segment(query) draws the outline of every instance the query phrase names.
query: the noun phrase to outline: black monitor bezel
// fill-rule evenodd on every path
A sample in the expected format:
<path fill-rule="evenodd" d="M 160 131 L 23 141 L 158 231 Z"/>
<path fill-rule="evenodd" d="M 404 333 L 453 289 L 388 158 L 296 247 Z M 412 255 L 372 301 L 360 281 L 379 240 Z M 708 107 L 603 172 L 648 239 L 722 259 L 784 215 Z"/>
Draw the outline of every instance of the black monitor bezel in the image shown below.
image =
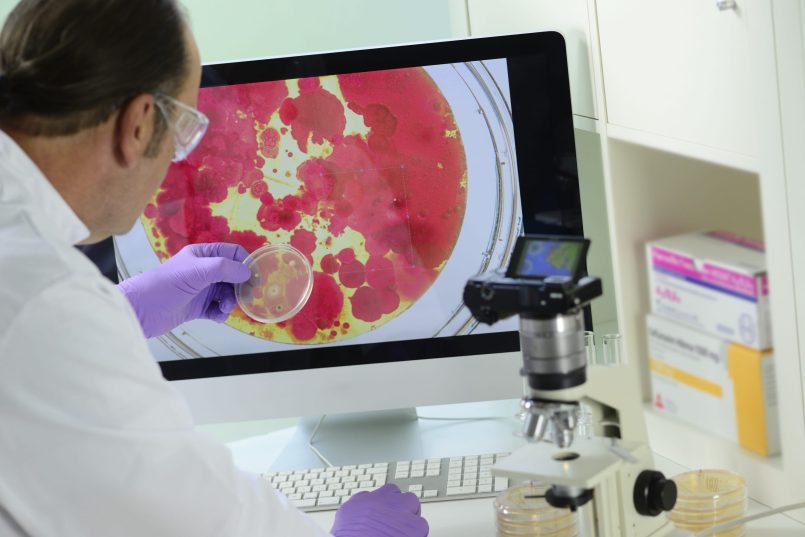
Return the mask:
<path fill-rule="evenodd" d="M 578 236 L 583 234 L 567 62 L 564 39 L 556 32 L 537 33 L 467 39 L 234 62 L 205 65 L 202 71 L 202 87 L 249 83 L 274 80 L 503 58 L 508 59 L 513 118 L 525 233 L 547 235 Z M 242 355 L 165 361 L 159 363 L 166 380 L 176 380 L 277 372 L 519 351 L 519 337 L 517 331 L 505 332 L 293 350 Z M 528 85 L 538 70 L 550 79 L 550 84 Z"/>

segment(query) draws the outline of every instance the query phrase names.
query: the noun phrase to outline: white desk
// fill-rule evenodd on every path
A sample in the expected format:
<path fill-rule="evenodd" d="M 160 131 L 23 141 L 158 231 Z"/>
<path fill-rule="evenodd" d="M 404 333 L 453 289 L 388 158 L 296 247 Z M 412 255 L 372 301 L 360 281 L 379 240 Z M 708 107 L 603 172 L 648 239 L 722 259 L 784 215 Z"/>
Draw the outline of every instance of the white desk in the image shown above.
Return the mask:
<path fill-rule="evenodd" d="M 420 408 L 419 416 L 449 418 L 470 417 L 500 418 L 477 421 L 415 420 L 410 417 L 375 418 L 358 422 L 346 417 L 329 418 L 316 437 L 316 445 L 335 465 L 390 461 L 411 458 L 424 458 L 509 451 L 523 442 L 513 434 L 521 424 L 513 417 L 517 409 L 515 401 L 500 402 Z M 315 421 L 305 420 L 300 425 L 229 443 L 237 464 L 245 469 L 256 472 L 317 467 L 323 465 L 308 448 L 306 444 Z M 492 499 L 423 503 L 422 512 L 430 525 L 432 537 L 494 537 L 495 533 Z M 805 537 L 805 526 L 785 516 L 779 515 L 749 525 L 748 537 Z M 670 477 L 688 470 L 667 459 L 658 458 L 656 462 L 659 469 Z M 327 511 L 310 514 L 326 530 L 331 527 L 335 511 Z M 766 507 L 751 501 L 750 513 L 763 511 Z M 676 532 L 672 537 L 683 537 L 686 533 Z"/>

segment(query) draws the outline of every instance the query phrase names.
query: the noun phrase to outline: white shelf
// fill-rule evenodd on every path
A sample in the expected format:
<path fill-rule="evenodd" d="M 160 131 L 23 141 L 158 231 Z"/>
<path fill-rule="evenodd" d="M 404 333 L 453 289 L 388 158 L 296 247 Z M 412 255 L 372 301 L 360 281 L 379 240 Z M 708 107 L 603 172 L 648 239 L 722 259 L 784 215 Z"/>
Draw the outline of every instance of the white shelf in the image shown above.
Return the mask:
<path fill-rule="evenodd" d="M 610 123 L 606 125 L 607 136 L 614 139 L 659 150 L 740 170 L 754 173 L 758 171 L 758 159 L 754 156 L 728 151 L 721 149 L 636 129 Z"/>

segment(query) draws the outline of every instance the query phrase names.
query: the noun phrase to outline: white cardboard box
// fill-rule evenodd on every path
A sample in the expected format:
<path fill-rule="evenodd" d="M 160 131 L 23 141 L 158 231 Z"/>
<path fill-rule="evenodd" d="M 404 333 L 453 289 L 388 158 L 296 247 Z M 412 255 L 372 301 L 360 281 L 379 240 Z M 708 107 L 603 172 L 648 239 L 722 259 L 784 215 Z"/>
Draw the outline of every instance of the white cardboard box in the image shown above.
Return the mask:
<path fill-rule="evenodd" d="M 780 452 L 779 423 L 772 353 L 760 351 L 704 333 L 656 315 L 648 314 L 647 323 L 653 405 L 656 410 L 673 416 L 693 425 L 734 441 L 743 447 L 760 455 L 774 455 Z"/>
<path fill-rule="evenodd" d="M 652 312 L 706 332 L 757 349 L 767 349 L 773 347 L 770 323 L 768 282 L 764 252 L 761 244 L 723 232 L 697 232 L 649 242 L 646 247 Z"/>

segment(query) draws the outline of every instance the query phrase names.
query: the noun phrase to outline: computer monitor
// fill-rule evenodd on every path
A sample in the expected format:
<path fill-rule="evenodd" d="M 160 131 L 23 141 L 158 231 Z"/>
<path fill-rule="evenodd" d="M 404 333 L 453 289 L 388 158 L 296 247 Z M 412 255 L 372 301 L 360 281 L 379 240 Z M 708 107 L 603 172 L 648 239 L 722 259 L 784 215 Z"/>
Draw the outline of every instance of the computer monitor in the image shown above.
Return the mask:
<path fill-rule="evenodd" d="M 562 36 L 549 32 L 240 61 L 204 66 L 198 108 L 211 118 L 208 134 L 186 161 L 174 165 L 131 233 L 115 239 L 117 269 L 124 278 L 157 265 L 189 243 L 222 241 L 239 243 L 250 252 L 266 244 L 291 244 L 306 255 L 316 275 L 310 300 L 296 316 L 279 324 L 256 323 L 237 308 L 225 325 L 195 320 L 149 342 L 165 376 L 186 396 L 198 423 L 337 413 L 519 397 L 522 391 L 517 319 L 479 326 L 461 302 L 466 279 L 480 272 L 506 267 L 519 234 L 583 235 L 566 55 Z"/>

